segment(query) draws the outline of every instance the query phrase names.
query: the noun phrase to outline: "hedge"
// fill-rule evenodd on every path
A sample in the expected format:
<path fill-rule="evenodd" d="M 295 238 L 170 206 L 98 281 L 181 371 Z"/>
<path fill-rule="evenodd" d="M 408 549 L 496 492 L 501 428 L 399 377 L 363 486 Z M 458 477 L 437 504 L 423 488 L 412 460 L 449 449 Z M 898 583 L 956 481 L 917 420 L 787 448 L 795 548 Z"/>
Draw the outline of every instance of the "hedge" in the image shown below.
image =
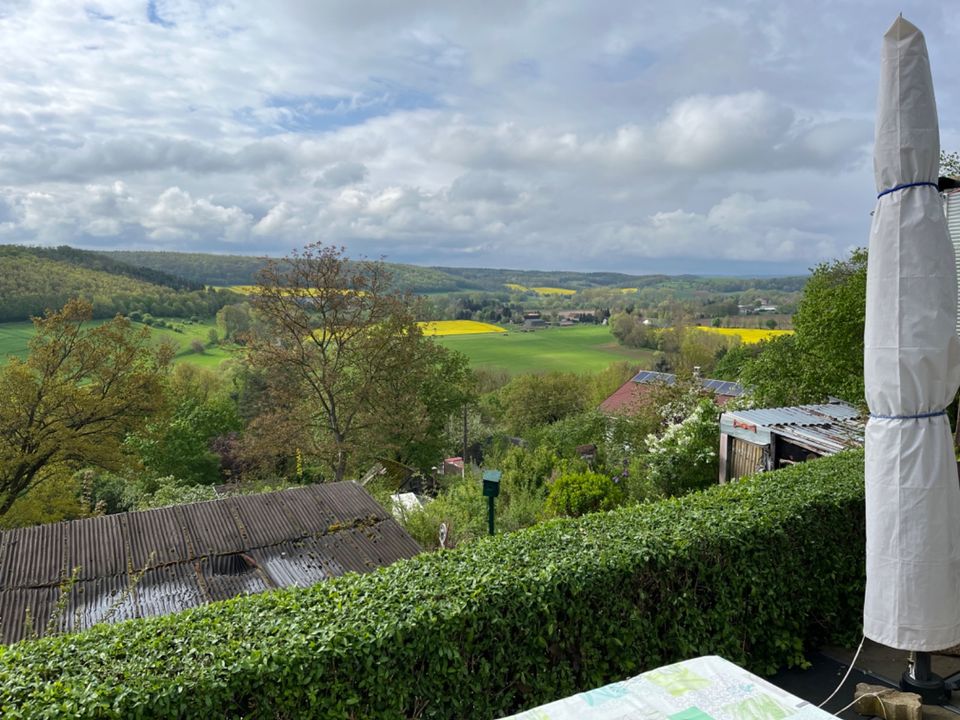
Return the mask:
<path fill-rule="evenodd" d="M 850 640 L 859 633 L 863 590 L 863 455 L 854 451 L 682 498 L 548 523 L 453 550 L 422 555 L 370 574 L 346 576 L 306 589 L 290 589 L 236 599 L 161 618 L 132 621 L 0 648 L 0 709 L 4 718 L 142 717 L 492 718 L 686 658 L 715 652 L 760 673 L 802 661 L 803 648 L 814 642 Z"/>

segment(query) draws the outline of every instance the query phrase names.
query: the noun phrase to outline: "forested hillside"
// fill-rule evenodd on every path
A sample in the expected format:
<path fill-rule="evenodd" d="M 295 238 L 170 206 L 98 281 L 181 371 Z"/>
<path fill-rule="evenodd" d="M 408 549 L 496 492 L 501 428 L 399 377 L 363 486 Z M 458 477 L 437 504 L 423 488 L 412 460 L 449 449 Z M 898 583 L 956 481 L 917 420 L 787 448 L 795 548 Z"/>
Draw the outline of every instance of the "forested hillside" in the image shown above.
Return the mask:
<path fill-rule="evenodd" d="M 429 319 L 467 318 L 498 321 L 527 309 L 601 308 L 634 311 L 639 309 L 645 315 L 663 316 L 667 308 L 683 304 L 687 315 L 697 318 L 736 315 L 738 303 L 771 303 L 790 313 L 807 278 L 709 278 L 693 276 L 633 275 L 618 273 L 465 268 L 440 268 L 384 263 L 394 289 L 435 296 Z M 49 308 L 60 308 L 71 297 L 84 297 L 93 304 L 95 318 L 136 311 L 169 317 L 213 316 L 224 304 L 240 300 L 235 294 L 205 288 L 253 285 L 268 259 L 254 257 L 192 253 L 126 251 L 96 252 L 66 248 L 37 248 L 0 245 L 0 321 L 22 321 Z M 503 305 L 497 313 L 474 317 L 475 311 L 491 303 Z M 469 316 L 461 305 L 473 308 Z"/>
<path fill-rule="evenodd" d="M 170 274 L 200 285 L 228 286 L 233 285 L 247 285 L 255 283 L 257 274 L 265 264 L 266 260 L 262 257 L 192 253 L 145 251 L 111 251 L 99 253 L 104 257 L 111 258 L 124 263 Z"/>
<path fill-rule="evenodd" d="M 259 271 L 266 265 L 267 258 L 259 257 L 167 252 L 127 251 L 111 251 L 102 253 L 104 257 L 180 277 L 194 283 L 218 286 L 251 285 L 256 283 Z M 417 293 L 428 293 L 483 289 L 483 285 L 468 281 L 436 269 L 409 265 L 387 263 L 396 288 Z M 493 289 L 503 290 L 502 286 Z"/>
<path fill-rule="evenodd" d="M 46 309 L 60 309 L 71 298 L 85 298 L 92 304 L 94 318 L 107 318 L 119 313 L 126 314 L 135 310 L 160 316 L 172 317 L 211 316 L 224 305 L 239 300 L 234 293 L 206 291 L 201 286 L 152 269 L 134 267 L 97 253 L 67 248 L 29 248 L 14 246 L 0 246 L 0 322 L 20 321 L 43 314 Z"/>
<path fill-rule="evenodd" d="M 654 288 L 682 296 L 700 293 L 738 293 L 754 289 L 789 293 L 802 291 L 806 276 L 778 278 L 709 278 L 694 276 L 638 275 L 610 272 L 589 272 L 437 267 L 426 267 L 404 264 L 385 263 L 397 288 L 423 294 L 473 291 L 506 292 L 509 285 L 532 287 L 556 287 L 574 290 L 598 288 Z M 132 266 L 139 266 L 183 278 L 194 283 L 222 286 L 254 284 L 267 258 L 193 253 L 130 251 L 111 251 L 100 254 Z"/>

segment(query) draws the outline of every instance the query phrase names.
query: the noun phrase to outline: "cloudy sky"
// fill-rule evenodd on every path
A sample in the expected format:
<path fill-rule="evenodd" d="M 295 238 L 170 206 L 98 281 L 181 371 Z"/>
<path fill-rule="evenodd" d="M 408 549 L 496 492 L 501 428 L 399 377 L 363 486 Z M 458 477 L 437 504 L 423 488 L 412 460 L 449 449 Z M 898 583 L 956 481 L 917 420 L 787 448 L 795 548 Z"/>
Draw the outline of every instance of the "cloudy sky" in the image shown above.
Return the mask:
<path fill-rule="evenodd" d="M 960 149 L 960 2 L 805 0 L 710 1 L 467 0 L 65 1 L 0 0 L 0 243 L 281 255 L 312 240 L 343 244 L 349 253 L 429 265 L 741 274 L 798 272 L 865 243 L 875 194 L 870 157 L 881 37 L 900 10 L 926 33 L 938 96 L 943 148 Z"/>

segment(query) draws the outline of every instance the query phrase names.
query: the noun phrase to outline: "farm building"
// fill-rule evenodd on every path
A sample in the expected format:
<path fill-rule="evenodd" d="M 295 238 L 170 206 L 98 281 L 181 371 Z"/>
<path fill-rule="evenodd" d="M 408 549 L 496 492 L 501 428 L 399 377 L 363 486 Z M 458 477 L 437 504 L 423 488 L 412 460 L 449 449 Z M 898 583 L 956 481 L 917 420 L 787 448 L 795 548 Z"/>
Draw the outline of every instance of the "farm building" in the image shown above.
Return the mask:
<path fill-rule="evenodd" d="M 828 404 L 732 411 L 721 413 L 719 458 L 721 483 L 750 475 L 833 454 L 843 449 L 863 446 L 865 420 L 857 409 L 845 403 L 838 402 Z"/>
<path fill-rule="evenodd" d="M 672 385 L 676 382 L 676 374 L 642 371 L 619 388 L 599 405 L 599 411 L 609 415 L 629 415 L 638 411 L 644 399 L 657 383 Z M 737 383 L 711 379 L 700 379 L 704 392 L 713 395 L 717 403 L 722 405 L 729 400 L 743 394 L 743 388 Z"/>
<path fill-rule="evenodd" d="M 41 635 L 58 605 L 62 607 L 56 630 L 80 630 L 101 622 L 163 615 L 216 601 L 286 586 L 307 586 L 351 571 L 366 572 L 421 552 L 417 542 L 355 482 L 340 482 L 151 510 L 118 514 L 0 532 L 0 640 L 7 644 L 27 637 L 26 616 Z M 61 602 L 61 584 L 75 572 L 76 580 L 63 586 L 70 596 Z"/>

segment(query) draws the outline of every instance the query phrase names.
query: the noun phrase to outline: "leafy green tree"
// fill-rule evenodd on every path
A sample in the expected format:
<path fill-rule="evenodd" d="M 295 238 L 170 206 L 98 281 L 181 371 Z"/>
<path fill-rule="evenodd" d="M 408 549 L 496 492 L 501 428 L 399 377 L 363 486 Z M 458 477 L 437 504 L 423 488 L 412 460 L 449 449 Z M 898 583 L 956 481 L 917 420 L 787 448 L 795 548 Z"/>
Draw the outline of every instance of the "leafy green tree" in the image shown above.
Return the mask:
<path fill-rule="evenodd" d="M 89 321 L 93 310 L 88 302 L 72 300 L 60 310 L 34 320 L 35 331 L 26 360 L 11 359 L 0 371 L 0 504 L 0 514 L 5 513 L 19 497 L 44 478 L 71 472 L 89 465 L 113 470 L 123 464 L 121 445 L 125 435 L 142 427 L 161 404 L 163 380 L 170 356 L 150 347 L 148 329 L 135 330 L 122 316 L 94 327 Z"/>
<path fill-rule="evenodd" d="M 738 343 L 719 352 L 712 371 L 711 376 L 717 379 L 732 381 L 740 380 L 742 369 L 746 362 L 756 356 L 760 351 L 760 345 L 756 343 Z"/>
<path fill-rule="evenodd" d="M 251 329 L 253 323 L 250 310 L 250 305 L 246 303 L 236 303 L 234 304 L 226 305 L 217 312 L 216 317 L 217 325 L 221 332 L 224 339 L 236 340 Z"/>
<path fill-rule="evenodd" d="M 503 421 L 509 433 L 516 435 L 522 435 L 539 426 L 549 424 L 586 409 L 588 400 L 588 387 L 581 377 L 572 373 L 555 372 L 541 374 L 530 374 L 518 375 L 500 391 L 500 400 L 503 410 Z"/>
<path fill-rule="evenodd" d="M 795 335 L 778 337 L 763 343 L 756 358 L 744 363 L 740 381 L 748 386 L 757 403 L 763 405 L 785 405 L 822 401 L 828 396 L 836 396 L 853 403 L 862 403 L 864 398 L 863 369 L 863 339 L 865 315 L 867 252 L 861 248 L 852 252 L 849 258 L 820 264 L 813 270 L 794 318 Z"/>
<path fill-rule="evenodd" d="M 131 436 L 127 442 L 128 446 L 136 451 L 145 468 L 157 476 L 172 476 L 184 484 L 212 484 L 220 479 L 220 456 L 210 450 L 210 443 L 213 438 L 241 429 L 241 423 L 234 404 L 227 398 L 214 398 L 201 402 L 190 396 L 176 405 L 171 415 L 147 427 L 144 433 Z"/>
<path fill-rule="evenodd" d="M 55 473 L 46 476 L 16 500 L 7 512 L 0 517 L 0 528 L 25 527 L 80 518 L 85 516 L 89 510 L 82 501 L 80 485 L 74 477 L 65 473 L 61 474 Z"/>
<path fill-rule="evenodd" d="M 353 458 L 362 458 L 382 447 L 398 452 L 433 435 L 440 437 L 439 427 L 453 407 L 470 399 L 466 361 L 425 337 L 417 323 L 420 300 L 391 288 L 391 276 L 382 262 L 347 260 L 342 249 L 313 244 L 280 263 L 269 263 L 261 273 L 253 304 L 264 325 L 251 339 L 248 358 L 267 383 L 271 409 L 265 417 L 297 417 L 301 436 L 311 444 L 302 450 L 324 460 L 335 480 L 343 480 Z"/>
<path fill-rule="evenodd" d="M 447 349 L 422 336 L 419 341 L 410 345 L 405 372 L 384 376 L 378 401 L 378 415 L 371 415 L 366 422 L 373 429 L 366 443 L 366 452 L 358 451 L 357 456 L 366 462 L 384 454 L 419 468 L 426 468 L 436 463 L 438 458 L 443 456 L 446 444 L 443 430 L 452 416 L 462 417 L 462 409 L 474 400 L 474 383 L 467 356 Z"/>

